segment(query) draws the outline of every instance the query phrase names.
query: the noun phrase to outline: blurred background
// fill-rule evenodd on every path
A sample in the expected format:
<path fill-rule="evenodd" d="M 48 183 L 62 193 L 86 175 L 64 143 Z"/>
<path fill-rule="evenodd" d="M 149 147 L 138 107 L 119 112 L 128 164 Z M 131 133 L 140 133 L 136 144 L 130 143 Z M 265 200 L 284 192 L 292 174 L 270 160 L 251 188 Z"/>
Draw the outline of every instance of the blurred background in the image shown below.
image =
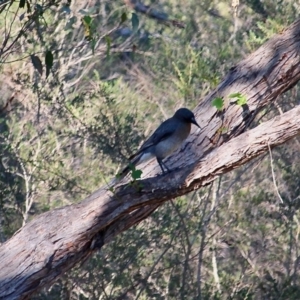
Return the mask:
<path fill-rule="evenodd" d="M 172 116 L 175 110 L 183 106 L 193 109 L 222 79 L 229 69 L 298 18 L 300 14 L 300 2 L 292 0 L 234 0 L 230 1 L 194 0 L 153 0 L 144 2 L 164 21 L 151 18 L 131 9 L 124 1 L 5 1 L 0 1 L 0 108 L 0 243 L 6 242 L 21 226 L 43 212 L 80 201 L 108 181 L 127 163 L 127 159 L 163 120 Z M 281 299 L 300 299 L 300 263 L 300 213 L 300 146 L 298 137 L 272 151 L 272 161 L 269 152 L 234 171 L 221 176 L 211 185 L 164 204 L 146 220 L 122 234 L 87 261 L 66 274 L 50 287 L 45 289 L 31 299 Z M 261 113 L 257 122 L 262 122 L 298 105 L 300 100 L 300 84 L 297 84 Z"/>

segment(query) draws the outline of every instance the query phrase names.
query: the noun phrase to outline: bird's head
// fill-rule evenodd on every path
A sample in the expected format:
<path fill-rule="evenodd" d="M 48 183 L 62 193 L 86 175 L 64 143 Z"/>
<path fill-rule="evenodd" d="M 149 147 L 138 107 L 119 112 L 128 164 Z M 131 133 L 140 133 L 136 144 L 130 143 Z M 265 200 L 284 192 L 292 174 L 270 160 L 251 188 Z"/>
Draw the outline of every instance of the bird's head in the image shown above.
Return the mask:
<path fill-rule="evenodd" d="M 174 117 L 180 120 L 185 122 L 194 124 L 195 125 L 201 129 L 201 128 L 198 123 L 197 123 L 194 115 L 193 112 L 186 108 L 180 108 L 175 112 Z"/>

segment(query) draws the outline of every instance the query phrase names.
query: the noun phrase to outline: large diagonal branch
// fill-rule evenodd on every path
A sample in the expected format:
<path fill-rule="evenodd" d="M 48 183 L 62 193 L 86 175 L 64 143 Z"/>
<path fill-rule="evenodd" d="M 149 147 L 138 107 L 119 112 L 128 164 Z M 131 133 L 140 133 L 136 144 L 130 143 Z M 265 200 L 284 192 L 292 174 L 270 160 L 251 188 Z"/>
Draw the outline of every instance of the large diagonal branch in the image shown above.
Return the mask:
<path fill-rule="evenodd" d="M 176 172 L 154 178 L 147 179 L 141 182 L 141 190 L 137 191 L 134 188 L 129 191 L 127 186 L 120 187 L 114 198 L 117 202 L 117 197 L 124 201 L 129 202 L 131 206 L 124 212 L 120 213 L 120 211 L 114 216 L 117 220 L 106 229 L 103 242 L 106 243 L 112 239 L 116 234 L 131 227 L 147 217 L 150 213 L 164 202 L 205 186 L 215 180 L 219 175 L 224 174 L 237 168 L 258 156 L 268 151 L 269 149 L 286 142 L 300 133 L 300 106 L 299 106 L 251 130 L 244 133 L 215 149 L 208 155 L 194 164 L 185 167 L 180 169 Z M 137 207 L 138 209 L 130 214 L 128 212 Z"/>
<path fill-rule="evenodd" d="M 181 150 L 174 154 L 165 162 L 174 168 L 174 172 L 161 176 L 155 176 L 158 170 L 154 161 L 143 168 L 143 180 L 130 185 L 124 180 L 109 188 L 103 187 L 78 204 L 68 206 L 42 214 L 22 228 L 0 248 L 0 298 L 17 299 L 25 298 L 56 279 L 64 272 L 90 256 L 95 250 L 100 248 L 118 234 L 144 219 L 166 201 L 208 184 L 217 176 L 236 168 L 268 150 L 269 145 L 273 147 L 288 140 L 300 132 L 300 108 L 298 107 L 255 128 L 243 133 L 259 110 L 275 100 L 279 95 L 293 86 L 300 78 L 300 20 L 290 26 L 286 31 L 272 39 L 254 53 L 230 70 L 224 81 L 209 95 L 202 101 L 196 109 L 197 120 L 202 124 L 203 130 L 193 132 Z M 228 94 L 238 91 L 247 97 L 247 104 L 242 107 L 231 103 Z M 210 103 L 216 96 L 224 98 L 224 111 L 218 112 Z M 225 127 L 226 135 L 222 134 Z"/>

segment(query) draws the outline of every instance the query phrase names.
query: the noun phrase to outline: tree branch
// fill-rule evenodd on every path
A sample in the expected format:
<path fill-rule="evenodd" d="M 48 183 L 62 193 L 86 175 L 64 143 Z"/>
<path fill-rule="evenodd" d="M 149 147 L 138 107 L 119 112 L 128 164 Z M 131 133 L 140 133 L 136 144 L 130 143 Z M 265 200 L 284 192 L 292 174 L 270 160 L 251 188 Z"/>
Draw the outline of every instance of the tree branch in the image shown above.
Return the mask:
<path fill-rule="evenodd" d="M 269 144 L 272 148 L 288 140 L 300 133 L 300 107 L 295 108 L 251 130 L 245 132 L 254 117 L 262 108 L 274 101 L 279 95 L 293 86 L 300 78 L 300 19 L 282 33 L 276 36 L 247 58 L 232 68 L 216 90 L 206 97 L 196 109 L 197 121 L 202 123 L 203 130 L 192 133 L 182 149 L 170 157 L 166 163 L 172 166 L 173 172 L 165 175 L 154 176 L 159 170 L 154 161 L 143 167 L 144 180 L 128 185 L 125 179 L 110 187 L 103 187 L 78 204 L 71 205 L 42 214 L 22 228 L 0 248 L 0 299 L 23 299 L 54 281 L 77 263 L 86 259 L 95 251 L 110 241 L 118 234 L 136 224 L 147 217 L 158 207 L 169 200 L 209 184 L 218 176 L 237 168 L 257 156 L 268 151 Z M 238 92 L 246 96 L 247 104 L 242 107 L 230 102 L 228 95 Z M 224 108 L 222 112 L 217 112 L 210 102 L 216 97 L 224 97 Z M 226 129 L 226 135 L 221 129 Z M 113 194 L 110 189 L 114 188 Z"/>

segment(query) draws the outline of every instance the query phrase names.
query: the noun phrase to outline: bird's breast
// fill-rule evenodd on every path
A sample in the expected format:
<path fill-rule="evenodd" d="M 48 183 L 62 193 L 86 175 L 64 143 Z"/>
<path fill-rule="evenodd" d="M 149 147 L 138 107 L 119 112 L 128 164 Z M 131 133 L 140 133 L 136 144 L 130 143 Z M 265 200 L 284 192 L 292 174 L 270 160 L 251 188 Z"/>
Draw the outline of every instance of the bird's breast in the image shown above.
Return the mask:
<path fill-rule="evenodd" d="M 166 139 L 158 143 L 155 148 L 155 156 L 162 159 L 170 155 L 180 147 L 183 142 L 188 136 L 190 132 L 191 128 L 191 124 L 187 123 L 188 124 L 183 124 L 176 129 L 173 134 Z"/>

